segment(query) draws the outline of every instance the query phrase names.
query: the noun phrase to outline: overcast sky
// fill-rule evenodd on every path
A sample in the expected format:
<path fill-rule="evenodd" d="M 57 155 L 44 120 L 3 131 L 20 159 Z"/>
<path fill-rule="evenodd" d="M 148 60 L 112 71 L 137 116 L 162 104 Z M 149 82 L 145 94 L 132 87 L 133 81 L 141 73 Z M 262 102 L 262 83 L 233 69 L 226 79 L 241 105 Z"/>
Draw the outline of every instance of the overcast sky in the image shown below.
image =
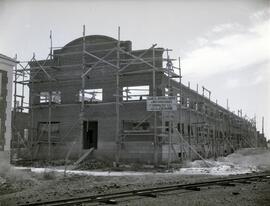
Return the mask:
<path fill-rule="evenodd" d="M 99 34 L 117 37 L 117 27 L 121 25 L 121 39 L 133 41 L 133 49 L 141 49 L 150 47 L 155 42 L 160 47 L 173 49 L 171 56 L 176 59 L 179 55 L 182 59 L 183 79 L 184 83 L 191 82 L 191 87 L 195 89 L 198 82 L 201 88 L 202 84 L 212 91 L 212 99 L 218 99 L 219 104 L 225 107 L 227 98 L 229 98 L 229 105 L 231 110 L 243 109 L 243 113 L 251 117 L 257 114 L 258 129 L 261 130 L 261 117 L 265 116 L 265 131 L 268 138 L 270 137 L 270 58 L 270 0 L 198 0 L 180 1 L 173 0 L 161 1 L 149 0 L 87 0 L 79 0 L 75 1 L 67 0 L 41 0 L 37 1 L 31 0 L 0 0 L 0 53 L 13 57 L 17 52 L 19 60 L 29 60 L 34 51 L 38 59 L 45 58 L 49 51 L 49 31 L 53 30 L 53 46 L 62 46 L 76 38 L 82 36 L 82 25 L 85 24 L 87 35 Z"/>

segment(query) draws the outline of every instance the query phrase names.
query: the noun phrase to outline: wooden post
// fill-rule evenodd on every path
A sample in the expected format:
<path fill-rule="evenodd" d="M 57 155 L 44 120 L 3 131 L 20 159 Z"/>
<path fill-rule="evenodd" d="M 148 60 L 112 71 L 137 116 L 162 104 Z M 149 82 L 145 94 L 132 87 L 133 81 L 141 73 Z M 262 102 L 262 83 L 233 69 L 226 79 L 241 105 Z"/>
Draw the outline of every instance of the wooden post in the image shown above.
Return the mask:
<path fill-rule="evenodd" d="M 85 25 L 83 25 L 83 35 L 82 50 L 83 54 L 82 52 L 82 76 L 81 74 L 82 79 L 82 83 L 81 96 L 82 94 L 81 103 L 81 118 L 82 118 L 84 114 L 82 113 L 84 113 L 85 101 L 85 77 L 83 76 L 85 69 Z"/>
<path fill-rule="evenodd" d="M 81 81 L 82 79 L 81 91 L 79 95 L 79 98 L 81 98 L 81 104 L 80 117 L 80 125 L 81 129 L 79 141 L 81 146 L 81 150 L 79 151 L 78 156 L 81 156 L 83 148 L 83 144 L 84 126 L 84 120 L 85 100 L 85 76 L 83 76 L 83 75 L 85 71 L 85 57 L 86 47 L 85 42 L 86 44 L 85 35 L 85 25 L 83 25 L 83 30 L 82 47 L 82 70 Z M 81 97 L 80 96 L 81 94 Z"/>
<path fill-rule="evenodd" d="M 49 91 L 49 107 L 48 122 L 48 154 L 49 164 L 51 161 L 51 124 L 52 108 L 51 110 L 52 102 L 52 93 L 53 92 Z"/>
<path fill-rule="evenodd" d="M 119 164 L 120 156 L 120 141 L 119 137 L 120 129 L 120 119 L 119 102 L 119 79 L 120 61 L 120 27 L 118 27 L 118 34 L 117 51 L 117 60 L 116 77 L 116 131 L 115 135 L 116 149 L 116 162 L 117 166 Z"/>
<path fill-rule="evenodd" d="M 188 125 L 189 123 L 188 139 L 188 144 L 191 145 L 191 110 L 190 105 L 191 107 L 190 102 L 190 98 L 189 98 L 188 113 L 188 123 L 189 121 Z M 189 147 L 189 155 L 188 153 L 189 156 L 190 161 L 192 159 L 191 154 L 191 147 Z"/>
<path fill-rule="evenodd" d="M 49 100 L 48 122 L 48 154 L 49 164 L 51 161 L 51 130 L 52 108 L 52 98 L 51 83 L 50 83 Z M 52 60 L 52 31 L 50 31 L 50 60 Z"/>
<path fill-rule="evenodd" d="M 182 135 L 182 126 L 181 122 L 182 114 L 182 107 L 181 109 L 182 103 L 182 99 L 181 101 L 182 95 L 182 77 L 181 64 L 181 60 L 179 56 L 178 60 L 179 66 L 179 97 L 180 95 L 179 104 L 179 131 L 180 129 L 179 134 Z M 183 163 L 184 157 L 184 144 L 183 146 L 184 142 L 182 137 L 181 139 L 181 160 Z"/>
<path fill-rule="evenodd" d="M 168 124 L 169 130 L 169 154 L 168 163 L 168 167 L 170 167 L 171 161 L 171 153 L 172 141 L 172 137 L 171 128 L 172 130 L 171 118 L 172 112 L 169 111 L 168 114 L 169 112 L 169 126 Z M 168 96 L 172 96 L 171 89 L 171 66 L 170 66 L 171 64 L 168 53 L 168 49 L 167 52 L 167 61 L 168 77 L 168 92 L 169 92 Z"/>
<path fill-rule="evenodd" d="M 154 111 L 154 164 L 156 168 L 158 164 L 158 149 L 157 132 L 157 113 L 158 112 Z M 153 68 L 153 72 L 152 73 L 153 77 L 151 78 L 153 78 L 152 87 L 152 94 L 155 98 L 156 94 L 156 73 L 154 68 Z M 153 63 L 153 67 L 156 67 L 155 66 L 155 49 L 153 46 L 152 53 Z"/>
<path fill-rule="evenodd" d="M 18 76 L 17 67 L 17 63 L 15 66 L 15 72 L 14 76 L 15 74 L 14 81 L 14 101 L 13 105 L 14 103 L 13 112 L 13 119 L 12 123 L 13 122 L 12 129 L 13 145 L 12 144 L 13 148 L 15 144 L 14 145 L 15 141 L 16 131 L 15 125 L 16 121 L 17 103 L 16 101 L 17 99 L 17 74 Z M 18 140 L 20 139 L 16 139 L 16 149 L 18 145 Z M 17 61 L 17 55 L 16 53 L 15 58 Z"/>

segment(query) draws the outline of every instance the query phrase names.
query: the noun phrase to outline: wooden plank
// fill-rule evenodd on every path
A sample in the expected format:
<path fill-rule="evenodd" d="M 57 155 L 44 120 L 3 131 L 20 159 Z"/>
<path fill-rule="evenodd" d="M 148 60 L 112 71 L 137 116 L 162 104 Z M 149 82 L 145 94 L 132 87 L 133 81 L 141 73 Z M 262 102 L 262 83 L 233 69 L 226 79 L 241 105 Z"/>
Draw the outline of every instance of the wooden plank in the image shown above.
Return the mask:
<path fill-rule="evenodd" d="M 79 164 L 84 160 L 87 158 L 85 157 L 88 157 L 94 150 L 93 146 L 92 148 L 91 148 L 78 159 L 73 165 L 74 166 L 78 165 Z"/>

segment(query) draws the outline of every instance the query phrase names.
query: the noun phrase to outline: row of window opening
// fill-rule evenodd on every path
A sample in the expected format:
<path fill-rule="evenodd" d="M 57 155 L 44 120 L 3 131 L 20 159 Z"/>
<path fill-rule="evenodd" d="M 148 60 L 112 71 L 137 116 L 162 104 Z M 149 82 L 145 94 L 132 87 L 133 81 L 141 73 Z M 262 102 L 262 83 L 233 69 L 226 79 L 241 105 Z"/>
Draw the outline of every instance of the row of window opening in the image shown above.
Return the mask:
<path fill-rule="evenodd" d="M 150 90 L 149 85 L 145 85 L 141 86 L 137 86 L 123 87 L 121 93 L 122 93 L 121 98 L 125 101 L 135 101 L 146 100 L 149 95 L 150 95 L 149 90 Z M 77 99 L 78 102 L 82 102 L 84 98 L 84 102 L 91 103 L 98 103 L 103 101 L 103 91 L 102 87 L 97 89 L 89 89 L 81 90 L 78 92 Z M 186 98 L 178 93 L 176 94 L 177 98 L 177 103 L 189 108 L 209 114 L 212 116 L 214 115 L 214 111 L 206 105 L 201 102 L 196 102 L 191 99 L 188 97 Z M 53 91 L 49 92 L 47 91 L 45 92 L 40 92 L 39 97 L 40 95 L 40 103 L 49 103 L 51 100 L 51 103 L 57 104 L 61 104 L 62 101 L 61 96 L 61 91 Z M 169 89 L 165 87 L 165 96 L 169 96 Z M 222 114 L 218 115 L 222 116 Z"/>
<path fill-rule="evenodd" d="M 149 86 L 145 85 L 146 86 L 139 86 L 123 87 L 122 92 L 122 97 L 123 101 L 129 101 L 146 100 L 149 95 Z M 86 101 L 84 102 L 95 103 L 102 102 L 103 100 L 103 91 L 102 87 L 97 89 L 89 89 L 81 90 L 78 92 L 77 99 L 79 102 Z M 49 92 L 48 91 L 44 92 L 40 92 L 39 95 L 40 99 L 40 103 L 49 103 L 49 102 L 57 104 L 61 104 L 62 101 L 61 96 L 61 91 L 53 91 Z"/>

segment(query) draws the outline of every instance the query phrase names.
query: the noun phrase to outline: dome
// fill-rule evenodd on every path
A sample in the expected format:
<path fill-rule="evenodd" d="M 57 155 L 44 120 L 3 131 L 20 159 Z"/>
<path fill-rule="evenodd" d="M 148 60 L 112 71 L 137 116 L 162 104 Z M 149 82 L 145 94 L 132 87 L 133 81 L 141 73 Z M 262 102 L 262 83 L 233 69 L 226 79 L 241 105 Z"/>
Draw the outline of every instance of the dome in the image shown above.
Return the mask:
<path fill-rule="evenodd" d="M 104 43 L 117 42 L 117 40 L 111 37 L 102 35 L 88 35 L 90 36 L 86 36 L 85 39 L 86 44 L 93 44 Z M 78 38 L 70 42 L 63 47 L 63 49 L 67 49 L 66 48 L 82 44 L 83 38 L 84 37 L 79 37 L 81 38 Z"/>

